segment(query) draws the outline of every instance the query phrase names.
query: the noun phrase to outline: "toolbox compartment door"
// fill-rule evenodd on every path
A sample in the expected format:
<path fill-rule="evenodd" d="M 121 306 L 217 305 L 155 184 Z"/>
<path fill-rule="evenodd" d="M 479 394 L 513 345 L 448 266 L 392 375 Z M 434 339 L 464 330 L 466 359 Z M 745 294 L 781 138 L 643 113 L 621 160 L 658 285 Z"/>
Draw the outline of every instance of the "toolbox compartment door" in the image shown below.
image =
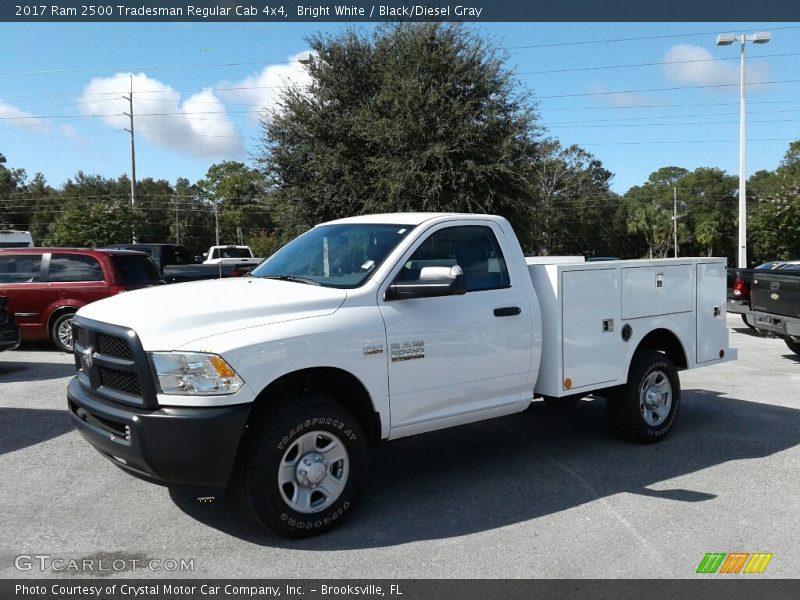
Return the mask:
<path fill-rule="evenodd" d="M 569 389 L 562 383 L 565 390 L 570 389 L 578 390 L 582 388 L 615 381 L 623 377 L 624 343 L 621 339 L 620 308 L 620 271 L 616 268 L 604 270 L 571 270 L 562 272 L 563 310 L 563 375 L 565 382 L 568 378 L 573 383 Z"/>
<path fill-rule="evenodd" d="M 696 263 L 697 293 L 696 328 L 696 363 L 704 363 L 721 359 L 720 350 L 728 350 L 728 334 L 726 318 L 726 268 L 722 262 Z"/>
<path fill-rule="evenodd" d="M 690 312 L 693 308 L 693 282 L 692 264 L 684 265 L 635 266 L 622 269 L 622 319 L 633 319 L 685 312 Z"/>

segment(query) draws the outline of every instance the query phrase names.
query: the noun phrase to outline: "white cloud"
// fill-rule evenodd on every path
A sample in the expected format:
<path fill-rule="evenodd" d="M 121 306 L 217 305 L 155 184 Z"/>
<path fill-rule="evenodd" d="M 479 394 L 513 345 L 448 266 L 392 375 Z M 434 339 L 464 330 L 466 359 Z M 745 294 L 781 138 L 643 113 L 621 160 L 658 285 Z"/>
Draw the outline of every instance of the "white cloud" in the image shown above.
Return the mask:
<path fill-rule="evenodd" d="M 50 125 L 49 119 L 39 118 L 34 114 L 19 108 L 0 99 L 0 124 L 4 124 L 13 127 L 46 135 L 49 131 Z"/>
<path fill-rule="evenodd" d="M 594 84 L 591 89 L 591 94 L 595 94 L 598 100 L 608 105 L 615 107 L 624 107 L 664 106 L 669 104 L 662 99 L 655 98 L 638 92 L 618 92 L 608 91 L 603 84 Z"/>
<path fill-rule="evenodd" d="M 304 87 L 310 84 L 311 79 L 304 65 L 297 60 L 302 57 L 308 56 L 309 52 L 305 51 L 288 57 L 287 64 L 268 65 L 259 72 L 235 83 L 222 83 L 217 87 L 217 91 L 226 101 L 245 104 L 255 112 L 252 117 L 256 121 L 262 113 L 276 108 L 281 91 L 292 85 Z"/>
<path fill-rule="evenodd" d="M 723 56 L 715 57 L 707 48 L 681 44 L 668 49 L 664 59 L 663 71 L 666 78 L 672 82 L 684 85 L 707 86 L 738 85 L 740 80 L 739 61 L 718 60 Z M 747 65 L 746 79 L 748 83 L 762 83 L 768 81 L 768 73 L 764 63 L 751 61 Z M 733 53 L 736 58 L 740 55 L 729 48 L 727 53 Z"/>
<path fill-rule="evenodd" d="M 230 119 L 222 102 L 211 89 L 205 89 L 183 100 L 179 92 L 159 81 L 140 73 L 132 77 L 134 97 L 134 124 L 136 134 L 157 145 L 207 158 L 233 158 L 243 155 L 241 135 Z M 122 97 L 130 92 L 131 74 L 119 73 L 112 77 L 93 79 L 86 87 L 80 100 L 85 114 L 101 116 L 106 125 L 119 129 L 130 128 L 129 117 L 122 113 L 130 112 L 128 101 Z"/>

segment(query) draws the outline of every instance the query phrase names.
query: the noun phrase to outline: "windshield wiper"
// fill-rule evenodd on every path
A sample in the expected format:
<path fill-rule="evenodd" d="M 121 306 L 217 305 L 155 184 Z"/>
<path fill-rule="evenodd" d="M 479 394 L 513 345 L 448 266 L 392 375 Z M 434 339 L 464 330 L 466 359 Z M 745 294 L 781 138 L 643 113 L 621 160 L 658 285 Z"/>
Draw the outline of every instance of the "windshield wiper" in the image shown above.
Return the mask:
<path fill-rule="evenodd" d="M 289 281 L 319 286 L 321 285 L 319 282 L 309 278 L 296 276 L 292 275 L 272 275 L 261 277 L 267 279 L 274 279 L 284 281 Z"/>

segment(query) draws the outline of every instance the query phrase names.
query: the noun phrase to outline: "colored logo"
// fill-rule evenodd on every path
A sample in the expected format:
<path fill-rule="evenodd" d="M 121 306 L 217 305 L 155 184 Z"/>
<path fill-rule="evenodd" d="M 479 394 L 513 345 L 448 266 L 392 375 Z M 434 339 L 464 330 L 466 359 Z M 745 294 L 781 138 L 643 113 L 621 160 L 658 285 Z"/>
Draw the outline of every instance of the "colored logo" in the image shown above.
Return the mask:
<path fill-rule="evenodd" d="M 704 574 L 736 574 L 740 573 L 751 574 L 763 573 L 774 555 L 771 553 L 756 553 L 736 552 L 734 553 L 706 553 L 704 557 L 698 566 L 696 572 Z"/>

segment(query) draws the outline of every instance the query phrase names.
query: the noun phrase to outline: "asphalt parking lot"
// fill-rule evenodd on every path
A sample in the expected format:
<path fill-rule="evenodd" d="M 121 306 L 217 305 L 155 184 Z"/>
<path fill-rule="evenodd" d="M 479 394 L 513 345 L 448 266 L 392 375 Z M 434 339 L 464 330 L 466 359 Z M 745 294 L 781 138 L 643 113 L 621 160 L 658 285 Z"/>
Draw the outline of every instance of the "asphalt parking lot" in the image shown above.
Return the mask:
<path fill-rule="evenodd" d="M 111 575 L 116 577 L 417 578 L 571 578 L 575 577 L 690 578 L 707 552 L 769 552 L 775 555 L 762 577 L 800 576 L 800 476 L 800 357 L 791 353 L 782 341 L 751 336 L 737 316 L 729 316 L 732 346 L 739 348 L 739 361 L 682 373 L 683 405 L 675 430 L 665 442 L 644 448 L 616 439 L 608 429 L 603 401 L 584 401 L 572 409 L 551 409 L 539 401 L 523 414 L 381 445 L 370 454 L 370 479 L 360 506 L 342 528 L 323 536 L 292 543 L 253 528 L 228 493 L 202 504 L 192 494 L 147 484 L 124 474 L 96 453 L 70 426 L 65 406 L 65 386 L 73 370 L 72 357 L 44 344 L 28 344 L 0 355 L 0 578 Z M 127 565 L 185 559 L 193 560 L 193 571 L 58 572 L 33 562 L 29 570 L 19 570 L 19 555 L 46 555 L 54 559 L 122 560 Z"/>

